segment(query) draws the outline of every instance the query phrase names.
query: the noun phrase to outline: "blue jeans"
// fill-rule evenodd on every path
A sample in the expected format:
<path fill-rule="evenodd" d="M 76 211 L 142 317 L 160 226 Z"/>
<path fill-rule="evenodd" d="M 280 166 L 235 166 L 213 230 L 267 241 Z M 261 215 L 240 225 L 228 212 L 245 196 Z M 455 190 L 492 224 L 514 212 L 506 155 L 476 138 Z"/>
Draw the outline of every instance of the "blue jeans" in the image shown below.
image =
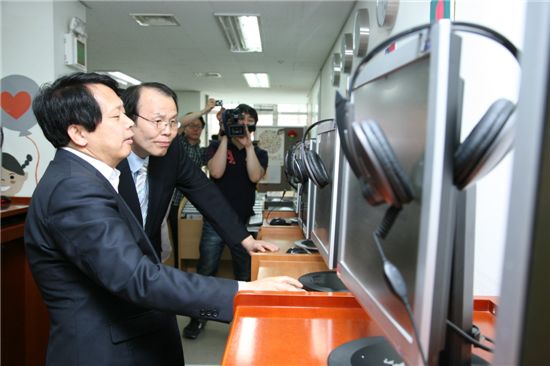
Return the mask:
<path fill-rule="evenodd" d="M 205 220 L 203 226 L 201 240 L 199 246 L 200 256 L 197 268 L 197 273 L 208 276 L 215 276 L 218 271 L 220 261 L 225 244 L 223 240 L 217 233 L 214 228 L 209 222 Z M 249 281 L 251 272 L 250 265 L 250 256 L 244 247 L 239 243 L 233 247 L 228 245 L 232 257 L 233 271 L 235 279 L 241 281 Z"/>

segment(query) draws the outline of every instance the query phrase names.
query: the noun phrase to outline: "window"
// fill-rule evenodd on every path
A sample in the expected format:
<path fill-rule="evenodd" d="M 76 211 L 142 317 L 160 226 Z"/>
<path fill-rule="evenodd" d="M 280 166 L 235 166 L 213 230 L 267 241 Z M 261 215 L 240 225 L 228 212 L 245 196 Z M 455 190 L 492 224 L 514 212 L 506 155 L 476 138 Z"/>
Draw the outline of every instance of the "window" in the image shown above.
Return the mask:
<path fill-rule="evenodd" d="M 307 104 L 254 104 L 253 106 L 258 113 L 258 126 L 264 127 L 275 126 L 306 126 L 307 122 Z M 207 126 L 206 131 L 207 137 L 207 141 L 211 141 L 211 135 L 219 133 L 219 123 L 216 117 L 216 113 L 220 110 L 216 107 L 207 117 Z M 223 106 L 227 109 L 235 108 L 238 104 L 227 104 Z"/>

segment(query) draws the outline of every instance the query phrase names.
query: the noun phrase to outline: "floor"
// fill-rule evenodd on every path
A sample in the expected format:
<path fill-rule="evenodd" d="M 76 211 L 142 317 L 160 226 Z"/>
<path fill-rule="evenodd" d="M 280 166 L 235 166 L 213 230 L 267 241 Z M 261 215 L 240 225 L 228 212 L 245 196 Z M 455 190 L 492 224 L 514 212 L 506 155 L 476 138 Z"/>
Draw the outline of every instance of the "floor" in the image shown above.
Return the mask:
<path fill-rule="evenodd" d="M 187 339 L 182 337 L 182 342 L 184 353 L 186 366 L 205 365 L 220 365 L 225 347 L 228 334 L 229 334 L 230 324 L 209 321 L 201 334 L 194 340 Z M 180 335 L 183 328 L 189 323 L 189 317 L 178 316 L 178 325 L 180 329 Z"/>

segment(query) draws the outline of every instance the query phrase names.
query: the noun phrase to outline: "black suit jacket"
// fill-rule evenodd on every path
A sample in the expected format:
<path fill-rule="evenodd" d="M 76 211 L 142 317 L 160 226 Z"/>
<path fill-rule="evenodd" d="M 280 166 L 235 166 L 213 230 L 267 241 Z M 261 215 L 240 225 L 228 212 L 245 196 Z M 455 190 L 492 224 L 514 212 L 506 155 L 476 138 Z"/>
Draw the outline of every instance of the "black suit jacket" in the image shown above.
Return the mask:
<path fill-rule="evenodd" d="M 161 264 L 150 241 L 132 212 L 107 180 L 90 164 L 68 151 L 58 150 L 34 192 L 25 225 L 25 237 L 26 251 L 32 273 L 48 308 L 51 322 L 46 365 L 183 365 L 183 355 L 175 314 L 179 314 L 220 321 L 231 321 L 233 298 L 237 290 L 237 282 L 187 273 Z"/>
<path fill-rule="evenodd" d="M 200 212 L 207 219 L 213 224 L 218 234 L 230 245 L 239 245 L 249 234 L 238 218 L 236 213 L 219 190 L 189 158 L 182 147 L 180 134 L 171 144 L 165 156 L 161 157 L 150 156 L 148 168 L 149 200 L 147 218 L 145 230 L 152 242 L 159 257 L 161 250 L 161 225 L 169 206 L 175 188 L 179 188 Z M 119 188 L 119 192 L 140 222 L 142 222 L 141 211 L 133 177 L 127 160 L 125 159 L 117 167 L 121 172 Z"/>

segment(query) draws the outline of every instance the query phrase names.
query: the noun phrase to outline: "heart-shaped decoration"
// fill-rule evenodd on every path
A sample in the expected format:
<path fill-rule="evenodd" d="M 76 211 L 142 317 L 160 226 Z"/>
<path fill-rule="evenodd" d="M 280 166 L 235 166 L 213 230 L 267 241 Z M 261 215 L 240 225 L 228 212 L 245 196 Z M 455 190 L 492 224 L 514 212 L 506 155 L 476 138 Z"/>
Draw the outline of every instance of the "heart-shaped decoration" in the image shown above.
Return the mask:
<path fill-rule="evenodd" d="M 15 119 L 18 119 L 26 113 L 29 109 L 31 105 L 31 97 L 29 93 L 24 91 L 19 92 L 14 96 L 10 93 L 5 91 L 1 93 L 0 104 L 3 110 Z"/>

